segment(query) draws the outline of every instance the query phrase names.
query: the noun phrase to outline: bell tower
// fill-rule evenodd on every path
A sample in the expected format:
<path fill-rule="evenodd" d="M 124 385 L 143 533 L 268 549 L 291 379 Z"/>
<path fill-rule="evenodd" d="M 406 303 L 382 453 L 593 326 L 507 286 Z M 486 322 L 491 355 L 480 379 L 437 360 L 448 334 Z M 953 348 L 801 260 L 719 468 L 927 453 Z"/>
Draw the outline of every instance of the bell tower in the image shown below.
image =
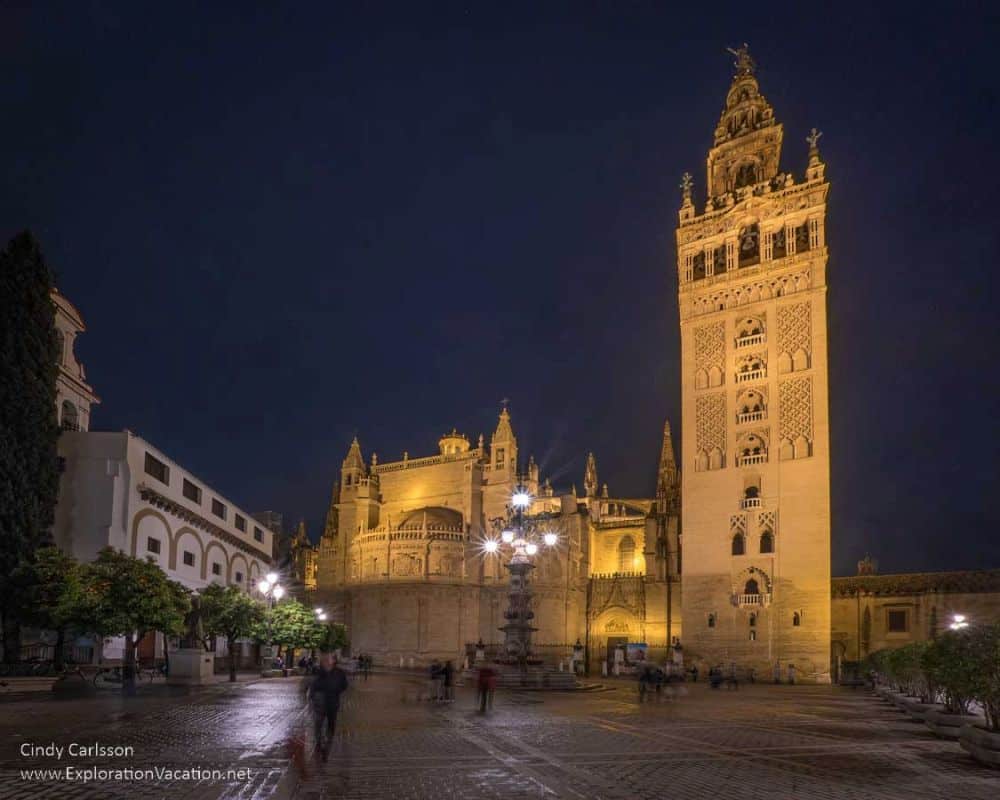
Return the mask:
<path fill-rule="evenodd" d="M 808 165 L 802 183 L 780 167 L 783 130 L 759 88 L 753 61 L 745 44 L 734 51 L 735 71 L 707 159 L 705 205 L 699 214 L 691 175 L 684 175 L 676 241 L 681 340 L 682 397 L 681 498 L 684 535 L 683 599 L 685 648 L 695 658 L 768 670 L 793 664 L 802 680 L 828 682 L 830 671 L 830 518 L 825 215 L 828 190 L 815 129 L 809 137 Z"/>

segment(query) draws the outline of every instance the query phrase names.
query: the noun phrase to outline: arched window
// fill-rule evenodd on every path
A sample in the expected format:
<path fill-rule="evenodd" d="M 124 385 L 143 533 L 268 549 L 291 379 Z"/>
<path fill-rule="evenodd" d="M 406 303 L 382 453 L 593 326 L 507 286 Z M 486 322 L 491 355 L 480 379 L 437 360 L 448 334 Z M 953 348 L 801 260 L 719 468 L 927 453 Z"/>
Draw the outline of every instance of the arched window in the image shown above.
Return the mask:
<path fill-rule="evenodd" d="M 634 571 L 635 565 L 635 543 L 631 536 L 626 536 L 619 542 L 618 549 L 618 571 L 622 573 Z"/>
<path fill-rule="evenodd" d="M 752 628 L 756 627 L 757 619 L 757 614 L 754 612 L 749 615 L 749 626 Z"/>
<path fill-rule="evenodd" d="M 757 637 L 757 633 L 756 629 L 751 629 L 749 633 L 749 640 L 752 641 L 756 641 Z"/>
<path fill-rule="evenodd" d="M 710 628 L 714 628 L 716 625 L 716 616 L 714 613 L 710 613 L 707 619 L 709 629 Z"/>
<path fill-rule="evenodd" d="M 755 579 L 751 578 L 752 579 L 747 580 L 744 589 L 744 594 L 751 595 L 756 595 L 760 594 L 759 585 Z"/>
<path fill-rule="evenodd" d="M 760 540 L 760 553 L 774 553 L 774 541 L 773 534 L 769 531 L 765 530 L 761 535 Z"/>
<path fill-rule="evenodd" d="M 801 622 L 801 617 L 799 612 L 793 612 L 793 626 L 799 627 Z"/>
<path fill-rule="evenodd" d="M 760 490 L 758 486 L 754 485 L 751 485 L 745 488 L 745 499 L 754 499 L 759 498 Z"/>
<path fill-rule="evenodd" d="M 71 431 L 76 431 L 80 430 L 78 412 L 75 406 L 68 400 L 62 402 L 61 423 L 62 430 Z"/>
<path fill-rule="evenodd" d="M 745 537 L 740 533 L 733 536 L 731 550 L 733 556 L 745 555 Z"/>

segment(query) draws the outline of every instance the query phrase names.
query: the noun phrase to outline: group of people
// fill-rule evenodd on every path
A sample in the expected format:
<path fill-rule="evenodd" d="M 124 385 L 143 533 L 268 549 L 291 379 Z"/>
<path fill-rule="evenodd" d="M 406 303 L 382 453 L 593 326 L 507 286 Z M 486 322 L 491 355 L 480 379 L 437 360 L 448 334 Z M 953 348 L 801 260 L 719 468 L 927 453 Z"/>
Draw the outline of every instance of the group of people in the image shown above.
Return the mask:
<path fill-rule="evenodd" d="M 639 702 L 645 702 L 652 692 L 658 702 L 664 699 L 673 700 L 682 689 L 674 685 L 684 680 L 682 671 L 675 669 L 673 664 L 669 662 L 662 667 L 652 663 L 646 662 L 641 665 L 638 671 L 639 691 Z"/>
<path fill-rule="evenodd" d="M 442 664 L 438 659 L 434 659 L 429 668 L 429 686 L 428 699 L 435 702 L 454 702 L 454 664 L 450 659 Z"/>
<path fill-rule="evenodd" d="M 371 673 L 373 666 L 373 660 L 370 655 L 362 653 L 357 656 L 356 661 L 356 671 L 361 673 L 364 679 L 367 680 Z"/>

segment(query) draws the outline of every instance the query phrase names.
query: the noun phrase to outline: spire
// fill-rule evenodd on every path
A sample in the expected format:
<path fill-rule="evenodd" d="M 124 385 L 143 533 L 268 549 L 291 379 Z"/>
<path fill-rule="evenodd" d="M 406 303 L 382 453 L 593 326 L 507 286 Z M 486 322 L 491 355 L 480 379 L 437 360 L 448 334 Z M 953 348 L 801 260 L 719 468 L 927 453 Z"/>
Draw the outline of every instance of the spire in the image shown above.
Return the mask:
<path fill-rule="evenodd" d="M 592 497 L 596 495 L 598 487 L 598 480 L 596 459 L 592 451 L 587 458 L 585 470 L 584 483 L 585 493 L 587 497 Z"/>
<path fill-rule="evenodd" d="M 755 74 L 756 64 L 750 55 L 748 46 L 744 44 L 737 49 L 727 48 L 735 57 L 735 72 L 714 137 L 714 146 L 709 155 L 707 187 L 709 198 L 717 198 L 745 187 L 753 187 L 772 180 L 778 175 L 782 130 L 775 120 L 773 109 L 761 92 Z"/>
<path fill-rule="evenodd" d="M 661 507 L 660 512 L 665 513 L 668 509 L 668 505 L 673 505 L 673 500 L 676 496 L 677 480 L 677 470 L 669 420 L 665 420 L 657 482 L 657 500 Z"/>
<path fill-rule="evenodd" d="M 809 146 L 809 159 L 806 174 L 806 179 L 810 181 L 815 180 L 823 180 L 825 171 L 825 166 L 820 156 L 818 145 L 818 141 L 823 134 L 813 126 L 809 135 L 805 138 Z"/>
<path fill-rule="evenodd" d="M 493 443 L 511 441 L 515 438 L 513 432 L 510 422 L 510 415 L 505 405 L 501 411 L 496 429 L 492 436 L 491 440 Z"/>
<path fill-rule="evenodd" d="M 301 518 L 296 528 L 296 532 L 293 538 L 293 543 L 299 545 L 303 545 L 307 543 L 308 539 L 306 531 L 306 525 L 304 520 Z"/>
<path fill-rule="evenodd" d="M 358 438 L 354 436 L 347 455 L 342 464 L 342 469 L 347 470 L 351 469 L 364 471 L 365 467 L 360 445 Z"/>

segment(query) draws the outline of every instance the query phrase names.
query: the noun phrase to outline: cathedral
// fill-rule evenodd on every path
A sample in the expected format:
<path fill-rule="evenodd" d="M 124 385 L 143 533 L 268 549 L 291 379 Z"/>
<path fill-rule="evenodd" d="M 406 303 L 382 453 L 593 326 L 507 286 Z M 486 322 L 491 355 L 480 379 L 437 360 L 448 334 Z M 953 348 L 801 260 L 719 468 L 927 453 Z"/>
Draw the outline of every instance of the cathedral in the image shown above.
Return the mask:
<path fill-rule="evenodd" d="M 467 437 L 454 430 L 440 438 L 437 454 L 382 463 L 373 455 L 367 465 L 357 438 L 352 442 L 334 490 L 319 550 L 316 599 L 348 625 L 353 651 L 372 654 L 384 663 L 404 659 L 423 664 L 433 658 L 461 659 L 474 642 L 496 651 L 507 605 L 508 574 L 498 553 L 489 553 L 483 545 L 501 526 L 516 487 L 524 487 L 533 498 L 529 516 L 544 516 L 558 544 L 539 552 L 532 575 L 535 654 L 552 663 L 571 655 L 574 645 L 584 646 L 592 664 L 613 654 L 618 644 L 644 643 L 665 658 L 667 643 L 680 635 L 678 480 L 669 425 L 665 427 L 656 499 L 613 498 L 599 482 L 595 457 L 588 456 L 581 496 L 574 489 L 558 495 L 531 458 L 524 474 L 519 473 L 518 444 L 507 408 L 502 409 L 488 446 L 481 435 L 475 448 Z"/>
<path fill-rule="evenodd" d="M 829 681 L 831 636 L 829 446 L 827 382 L 825 213 L 828 188 L 815 129 L 809 137 L 804 181 L 781 169 L 783 129 L 759 86 L 747 46 L 734 51 L 735 71 L 707 158 L 705 200 L 698 210 L 692 177 L 685 173 L 676 234 L 682 414 L 679 470 L 668 423 L 665 427 L 655 498 L 614 498 L 598 483 L 596 461 L 589 456 L 581 494 L 556 493 L 530 458 L 523 475 L 509 412 L 504 408 L 487 446 L 482 436 L 475 447 L 456 430 L 442 437 L 435 455 L 366 464 L 358 440 L 353 441 L 336 482 L 319 551 L 316 598 L 331 605 L 348 626 L 353 649 L 387 659 L 461 658 L 476 641 L 496 648 L 506 606 L 507 573 L 499 557 L 483 548 L 519 484 L 533 495 L 531 513 L 551 515 L 560 545 L 540 554 L 533 574 L 534 651 L 553 662 L 566 656 L 579 641 L 592 669 L 622 645 L 643 643 L 658 661 L 679 641 L 687 657 L 705 666 L 731 663 L 769 675 L 774 665 L 794 665 L 803 680 Z"/>

